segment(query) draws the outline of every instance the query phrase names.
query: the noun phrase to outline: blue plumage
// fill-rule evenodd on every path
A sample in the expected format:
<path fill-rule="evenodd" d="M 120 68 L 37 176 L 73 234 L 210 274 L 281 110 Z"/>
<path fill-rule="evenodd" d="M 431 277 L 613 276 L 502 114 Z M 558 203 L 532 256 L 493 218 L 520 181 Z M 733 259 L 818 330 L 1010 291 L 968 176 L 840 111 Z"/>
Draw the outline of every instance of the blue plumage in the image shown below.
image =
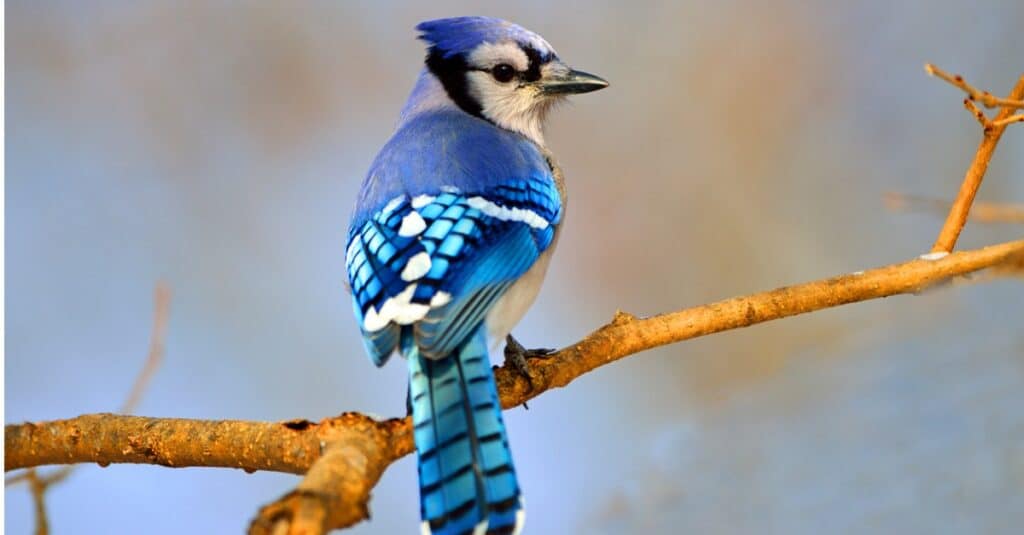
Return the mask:
<path fill-rule="evenodd" d="M 554 51 L 548 43 L 538 35 L 517 25 L 500 19 L 477 16 L 424 21 L 415 27 L 420 33 L 420 38 L 443 52 L 447 56 L 470 52 L 483 43 L 515 42 L 519 44 L 531 46 L 546 57 L 554 56 Z"/>
<path fill-rule="evenodd" d="M 530 178 L 535 175 L 552 182 L 550 169 L 540 148 L 522 135 L 499 128 L 484 120 L 467 114 L 457 109 L 443 108 L 422 113 L 404 122 L 375 158 L 360 191 L 352 223 L 355 227 L 400 194 L 438 193 L 442 184 L 466 193 L 485 194 L 506 182 Z"/>
<path fill-rule="evenodd" d="M 534 176 L 523 179 L 510 178 L 487 190 L 464 193 L 450 186 L 417 195 L 397 194 L 381 209 L 351 227 L 347 259 L 347 267 L 356 315 L 361 321 L 371 360 L 380 366 L 396 348 L 401 325 L 417 324 L 412 331 L 416 344 L 424 355 L 435 358 L 450 352 L 481 321 L 495 299 L 534 263 L 553 241 L 555 227 L 561 220 L 560 198 L 549 172 L 535 172 Z M 387 301 L 398 298 L 415 284 L 407 299 L 408 304 L 423 307 L 410 311 L 408 316 L 376 330 L 374 321 L 367 324 L 367 314 L 379 318 Z M 507 220 L 485 214 L 478 206 L 482 201 L 511 210 L 529 210 L 547 223 L 539 228 L 511 219 Z M 430 258 L 424 273 L 414 280 L 405 280 L 402 275 L 411 258 L 424 253 Z M 400 232 L 404 221 L 411 216 L 422 220 L 422 231 L 415 236 L 402 236 Z"/>
<path fill-rule="evenodd" d="M 360 190 L 348 233 L 346 267 L 353 305 L 371 361 L 380 367 L 397 351 L 409 360 L 411 404 L 420 472 L 422 531 L 429 534 L 518 534 L 523 522 L 522 503 L 488 357 L 488 339 L 503 339 L 535 297 L 563 218 L 564 187 L 540 137 L 540 122 L 551 103 L 567 94 L 591 91 L 607 85 L 602 79 L 567 68 L 542 38 L 518 26 L 496 19 L 470 17 L 424 22 L 417 27 L 430 49 L 426 67 L 402 113 L 397 130 L 374 160 Z"/>
<path fill-rule="evenodd" d="M 488 519 L 488 529 L 493 532 L 514 527 L 520 504 L 520 494 L 500 410 L 500 405 L 490 370 L 485 335 L 479 330 L 449 358 L 435 360 L 424 357 L 414 350 L 409 354 L 410 387 L 415 439 L 418 446 L 421 496 L 421 515 L 433 531 L 446 528 L 445 533 L 469 533 L 484 519 Z"/>

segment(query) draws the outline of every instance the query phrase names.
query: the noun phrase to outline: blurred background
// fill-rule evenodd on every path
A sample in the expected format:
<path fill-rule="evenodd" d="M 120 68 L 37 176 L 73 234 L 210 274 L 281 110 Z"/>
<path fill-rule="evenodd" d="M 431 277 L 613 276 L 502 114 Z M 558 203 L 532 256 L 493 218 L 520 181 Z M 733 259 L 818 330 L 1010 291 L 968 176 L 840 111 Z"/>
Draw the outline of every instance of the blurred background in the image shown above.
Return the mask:
<path fill-rule="evenodd" d="M 927 251 L 942 223 L 941 214 L 888 212 L 881 199 L 887 190 L 952 199 L 977 145 L 980 131 L 955 89 L 923 73 L 927 60 L 997 93 L 1006 93 L 1022 71 L 1024 2 L 781 2 L 563 3 L 529 1 L 499 6 L 462 2 L 99 2 L 14 0 L 6 2 L 6 422 L 40 420 L 117 409 L 143 364 L 149 340 L 154 284 L 164 279 L 173 291 L 166 357 L 137 411 L 142 415 L 272 420 L 323 417 L 354 409 L 390 416 L 404 414 L 405 366 L 373 367 L 362 352 L 342 278 L 347 220 L 362 175 L 390 132 L 424 57 L 412 29 L 420 19 L 479 13 L 508 18 L 544 35 L 569 63 L 610 79 L 611 89 L 576 99 L 553 116 L 547 138 L 568 177 L 572 197 L 563 238 L 539 301 L 515 333 L 528 346 L 564 346 L 610 319 L 617 308 L 643 315 L 903 260 Z M 1013 533 L 1024 524 L 1024 291 L 1020 279 L 1006 279 L 849 306 L 683 343 L 626 359 L 505 414 L 529 511 L 528 533 Z M 281 474 L 128 466 L 83 466 L 47 496 L 54 533 L 240 533 L 259 506 L 290 490 L 298 478 Z M 411 533 L 419 526 L 414 459 L 409 456 L 387 470 L 371 501 L 373 519 L 350 530 L 352 534 Z M 1024 202 L 1024 128 L 1011 128 L 998 148 L 980 199 Z M 6 533 L 30 533 L 34 522 L 30 497 L 23 486 L 6 489 Z M 960 241 L 962 249 L 1021 237 L 1021 227 L 971 224 Z"/>

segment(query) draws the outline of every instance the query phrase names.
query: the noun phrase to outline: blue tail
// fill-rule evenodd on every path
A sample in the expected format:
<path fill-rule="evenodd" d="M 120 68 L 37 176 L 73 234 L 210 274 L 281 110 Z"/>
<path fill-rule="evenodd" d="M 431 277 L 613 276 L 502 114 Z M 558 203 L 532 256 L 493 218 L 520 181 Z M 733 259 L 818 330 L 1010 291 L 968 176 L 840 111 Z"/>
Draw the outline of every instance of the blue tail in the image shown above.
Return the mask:
<path fill-rule="evenodd" d="M 524 518 L 519 487 L 516 479 L 487 350 L 486 338 L 481 328 L 449 356 L 434 360 L 423 358 L 415 348 L 407 350 L 415 440 L 418 456 L 421 504 L 422 532 L 445 535 L 515 534 L 519 532 Z"/>

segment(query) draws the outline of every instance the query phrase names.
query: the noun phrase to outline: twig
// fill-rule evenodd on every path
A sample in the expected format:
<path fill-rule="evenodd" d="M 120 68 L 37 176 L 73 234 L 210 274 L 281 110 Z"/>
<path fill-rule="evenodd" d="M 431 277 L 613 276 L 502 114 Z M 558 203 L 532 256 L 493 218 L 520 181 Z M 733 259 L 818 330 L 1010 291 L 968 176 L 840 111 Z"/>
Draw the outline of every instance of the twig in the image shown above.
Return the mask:
<path fill-rule="evenodd" d="M 5 470 L 57 463 L 145 463 L 176 467 L 214 466 L 308 474 L 296 490 L 262 509 L 251 525 L 251 533 L 318 533 L 351 525 L 366 518 L 370 490 L 389 464 L 414 450 L 409 418 L 378 421 L 362 414 L 349 413 L 317 423 L 298 421 L 278 423 L 166 419 L 111 415 L 88 415 L 61 421 L 12 425 L 5 427 Z M 643 319 L 619 312 L 612 321 L 571 346 L 545 358 L 530 360 L 532 384 L 512 368 L 497 367 L 495 375 L 503 407 L 515 407 L 550 389 L 562 387 L 591 370 L 644 350 L 701 336 L 855 302 L 920 291 L 955 277 L 1024 258 L 1024 239 L 948 255 L 938 260 L 916 260 L 731 299 Z"/>
<path fill-rule="evenodd" d="M 977 107 L 973 100 L 966 98 L 962 101 L 964 106 L 972 114 L 984 129 L 992 128 L 992 123 L 981 109 Z"/>
<path fill-rule="evenodd" d="M 1017 224 L 1024 223 L 1024 204 L 1016 203 L 1004 203 L 984 202 L 976 200 L 973 204 L 968 217 L 969 221 L 979 223 L 1008 223 Z M 894 192 L 886 192 L 883 197 L 883 201 L 888 209 L 895 211 L 907 211 L 911 210 L 928 211 L 947 214 L 951 205 L 948 201 L 928 197 L 911 195 Z"/>
<path fill-rule="evenodd" d="M 162 281 L 157 283 L 154 292 L 154 303 L 153 320 L 148 354 L 143 367 L 136 379 L 130 392 L 121 408 L 121 413 L 133 413 L 137 406 L 152 377 L 161 364 L 165 350 L 165 338 L 169 316 L 170 296 L 170 288 Z"/>
<path fill-rule="evenodd" d="M 998 107 L 1014 109 L 1019 109 L 1024 108 L 1024 100 L 1019 96 L 1012 95 L 1007 98 L 1003 98 L 997 97 L 986 91 L 982 91 L 975 88 L 964 80 L 962 76 L 958 75 L 952 75 L 946 72 L 932 64 L 928 63 L 924 68 L 929 75 L 938 77 L 967 93 L 970 99 L 978 101 L 988 108 L 994 108 Z"/>
<path fill-rule="evenodd" d="M 947 81 L 968 93 L 971 99 L 977 99 L 983 103 L 996 102 L 1003 107 L 993 121 L 989 121 L 968 99 L 965 103 L 983 125 L 983 138 L 977 150 L 973 161 L 966 173 L 957 197 L 931 250 L 935 253 L 948 253 L 952 251 L 965 224 L 972 204 L 996 147 L 1006 127 L 1003 121 L 1011 116 L 1015 107 L 1024 107 L 1020 101 L 1024 96 L 1024 75 L 1021 76 L 1007 99 L 998 99 L 985 92 L 980 92 L 968 84 L 959 76 L 952 76 L 930 64 L 926 64 L 926 71 Z"/>
<path fill-rule="evenodd" d="M 27 471 L 27 478 L 34 505 L 36 524 L 35 535 L 48 535 L 49 531 L 48 518 L 45 505 L 45 492 L 47 488 L 47 484 L 40 479 L 35 469 L 31 469 Z"/>
<path fill-rule="evenodd" d="M 992 121 L 992 125 L 996 127 L 1004 127 L 1010 124 L 1017 122 L 1024 122 L 1024 114 L 1017 114 L 1001 119 Z"/>

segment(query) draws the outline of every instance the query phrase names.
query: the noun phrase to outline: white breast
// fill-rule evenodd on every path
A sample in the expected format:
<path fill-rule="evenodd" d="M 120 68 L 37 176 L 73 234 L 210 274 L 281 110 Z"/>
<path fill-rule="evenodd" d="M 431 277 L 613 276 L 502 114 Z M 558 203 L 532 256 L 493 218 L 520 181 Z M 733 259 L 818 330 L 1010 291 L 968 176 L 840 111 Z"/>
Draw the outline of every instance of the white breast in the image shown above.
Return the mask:
<path fill-rule="evenodd" d="M 529 309 L 538 294 L 543 282 L 557 238 L 557 228 L 556 237 L 551 244 L 538 258 L 531 268 L 502 295 L 490 310 L 486 318 L 486 324 L 491 341 L 492 348 L 497 348 Z"/>

